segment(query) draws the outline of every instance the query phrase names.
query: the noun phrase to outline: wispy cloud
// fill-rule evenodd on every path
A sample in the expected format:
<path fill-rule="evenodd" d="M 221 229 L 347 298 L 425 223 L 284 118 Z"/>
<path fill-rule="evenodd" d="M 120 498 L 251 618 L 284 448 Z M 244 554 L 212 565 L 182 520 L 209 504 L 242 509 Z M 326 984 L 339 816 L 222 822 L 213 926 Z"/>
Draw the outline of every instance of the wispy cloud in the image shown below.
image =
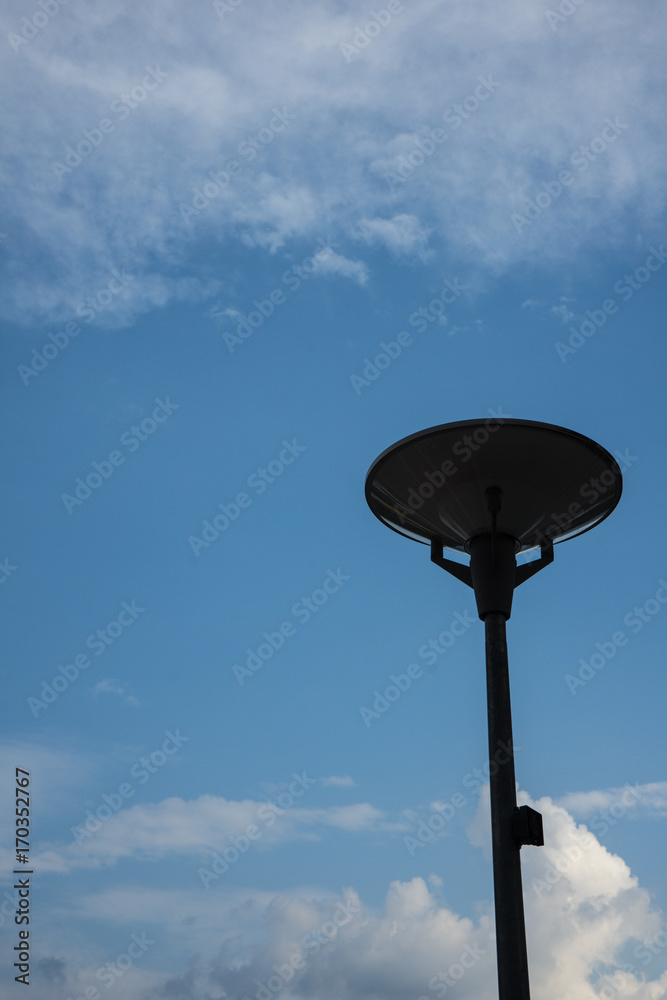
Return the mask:
<path fill-rule="evenodd" d="M 569 309 L 564 301 L 559 304 L 551 307 L 551 313 L 559 318 L 562 323 L 566 323 L 576 315 Z"/>
<path fill-rule="evenodd" d="M 383 218 L 363 219 L 352 230 L 352 236 L 369 244 L 383 245 L 396 256 L 416 256 L 426 260 L 431 255 L 427 251 L 427 247 L 430 231 L 416 216 L 407 214 L 399 214 L 390 219 Z"/>
<path fill-rule="evenodd" d="M 106 820 L 92 836 L 84 839 L 81 845 L 52 846 L 39 852 L 35 861 L 42 871 L 65 871 L 82 866 L 87 867 L 113 863 L 124 857 L 156 861 L 171 855 L 196 855 L 225 848 L 230 837 L 241 836 L 251 825 L 258 825 L 262 832 L 260 850 L 285 841 L 297 839 L 320 839 L 328 829 L 357 834 L 381 830 L 396 832 L 406 827 L 402 821 L 392 821 L 380 810 L 368 803 L 314 808 L 288 804 L 278 795 L 274 801 L 247 800 L 235 801 L 212 795 L 204 795 L 190 801 L 174 797 L 155 803 L 138 804 L 121 810 Z"/>
<path fill-rule="evenodd" d="M 156 0 L 138 5 L 119 0 L 112 6 L 62 9 L 34 39 L 4 60 L 5 119 L 7 230 L 12 232 L 13 267 L 3 286 L 3 315 L 25 322 L 68 321 L 115 267 L 128 267 L 136 281 L 100 318 L 102 325 L 124 325 L 143 311 L 216 294 L 216 275 L 198 248 L 216 241 L 226 255 L 242 244 L 270 254 L 297 243 L 301 247 L 323 231 L 352 234 L 405 260 L 425 260 L 436 238 L 447 258 L 491 275 L 520 262 L 543 263 L 589 253 L 595 246 L 623 246 L 629 214 L 649 239 L 657 235 L 665 195 L 662 173 L 666 145 L 660 122 L 666 24 L 658 7 L 631 7 L 616 0 L 590 0 L 567 24 L 569 53 L 567 85 L 553 87 L 562 67 L 561 35 L 548 27 L 546 1 L 499 10 L 490 0 L 443 5 L 432 0 L 416 0 L 349 64 L 341 56 L 340 45 L 360 28 L 358 10 L 343 11 L 331 0 L 309 6 L 293 0 L 277 8 L 266 0 L 242 4 L 222 20 L 209 3 L 195 11 L 173 5 L 166 20 Z M 533 198 L 544 178 L 555 177 L 609 117 L 627 122 L 633 141 L 615 143 L 534 223 L 515 234 L 509 217 Z M 443 125 L 451 133 L 405 187 L 389 192 L 382 173 L 404 145 Z M 226 187 L 188 228 L 177 207 L 232 162 L 238 166 Z M 122 119 L 109 109 L 145 77 L 146 51 L 164 79 Z M 499 82 L 498 92 L 468 119 L 450 110 L 473 96 L 480 72 Z M 4 33 L 20 30 L 25 8 L 13 3 L 2 9 Z M 53 162 L 63 162 L 69 146 L 83 161 L 54 185 Z M 331 258 L 328 269 L 363 283 L 364 269 Z M 100 121 L 113 118 L 114 130 L 93 148 Z M 289 124 L 267 136 L 278 113 Z M 599 60 L 601 47 L 615 58 Z"/>
<path fill-rule="evenodd" d="M 347 775 L 343 776 L 333 776 L 320 779 L 322 784 L 325 786 L 354 787 L 356 783 L 352 777 Z"/>
<path fill-rule="evenodd" d="M 369 276 L 369 269 L 365 262 L 358 260 L 352 260 L 334 251 L 315 258 L 315 274 L 330 275 L 336 275 L 354 280 L 360 285 L 364 285 L 367 281 Z"/>
<path fill-rule="evenodd" d="M 92 693 L 94 697 L 105 694 L 110 694 L 115 695 L 124 699 L 126 703 L 134 707 L 139 705 L 138 699 L 133 695 L 127 694 L 126 689 L 116 682 L 109 678 L 104 678 L 96 683 L 92 689 Z"/>
<path fill-rule="evenodd" d="M 619 788 L 570 793 L 559 799 L 557 803 L 575 815 L 585 819 L 604 810 L 611 811 L 612 818 L 614 807 L 622 808 L 630 814 L 660 817 L 667 817 L 667 782 L 656 782 L 645 784 L 630 785 Z"/>

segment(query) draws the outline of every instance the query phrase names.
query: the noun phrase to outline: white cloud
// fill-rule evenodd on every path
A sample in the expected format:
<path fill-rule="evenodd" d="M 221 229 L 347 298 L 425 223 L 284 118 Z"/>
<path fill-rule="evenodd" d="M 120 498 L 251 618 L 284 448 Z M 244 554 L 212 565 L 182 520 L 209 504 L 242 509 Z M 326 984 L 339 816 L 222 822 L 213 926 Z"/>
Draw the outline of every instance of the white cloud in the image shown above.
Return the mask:
<path fill-rule="evenodd" d="M 287 792 L 268 802 L 251 800 L 234 801 L 208 794 L 190 801 L 175 797 L 156 803 L 138 804 L 80 826 L 79 842 L 65 846 L 51 845 L 37 854 L 35 861 L 42 871 L 63 872 L 82 866 L 87 867 L 114 863 L 123 857 L 155 861 L 173 855 L 203 856 L 230 847 L 230 838 L 245 836 L 250 826 L 259 832 L 248 846 L 261 850 L 282 841 L 293 839 L 319 839 L 328 828 L 359 834 L 373 830 L 401 831 L 406 824 L 387 820 L 382 812 L 368 803 L 316 808 L 305 808 L 297 804 L 299 800 Z"/>
<path fill-rule="evenodd" d="M 321 783 L 326 786 L 350 787 L 354 787 L 356 784 L 354 780 L 351 776 L 346 775 L 344 776 L 333 776 L 321 779 Z"/>
<path fill-rule="evenodd" d="M 562 302 L 558 305 L 551 306 L 551 313 L 556 316 L 559 317 L 562 323 L 566 323 L 576 315 L 570 310 L 564 302 Z"/>
<path fill-rule="evenodd" d="M 216 959 L 200 962 L 190 997 L 201 998 L 214 983 L 231 995 L 257 996 L 257 981 L 265 982 L 277 963 L 280 967 L 300 950 L 306 962 L 290 982 L 287 995 L 366 1000 L 380 996 L 386 998 L 443 996 L 448 974 L 458 997 L 484 1000 L 496 990 L 496 957 L 491 904 L 482 906 L 474 920 L 458 916 L 439 899 L 438 879 L 430 880 L 431 890 L 420 877 L 406 882 L 393 882 L 379 914 L 364 906 L 352 890 L 345 895 L 359 910 L 317 953 L 303 948 L 303 937 L 332 911 L 333 901 L 308 902 L 292 897 L 277 897 L 264 911 L 263 926 L 269 937 L 262 943 L 229 942 Z M 620 987 L 617 993 L 647 1000 L 667 996 L 667 973 L 661 973 L 667 951 L 667 938 L 659 914 L 652 909 L 649 894 L 640 887 L 621 858 L 610 853 L 563 809 L 546 798 L 533 803 L 524 792 L 520 798 L 542 811 L 549 845 L 544 848 L 527 848 L 522 851 L 529 955 L 533 993 L 545 1000 L 589 1000 L 594 994 L 603 997 L 608 975 Z M 487 798 L 482 795 L 479 813 L 485 814 Z M 651 941 L 658 958 L 642 945 Z M 242 963 L 233 960 L 243 953 Z M 571 850 L 578 845 L 580 856 Z"/>
<path fill-rule="evenodd" d="M 160 986 L 166 993 L 179 987 L 187 1000 L 201 1000 L 216 995 L 256 997 L 264 984 L 264 998 L 274 993 L 268 979 L 285 969 L 285 996 L 363 1000 L 438 997 L 454 986 L 461 1000 L 485 1000 L 496 991 L 496 961 L 492 903 L 478 904 L 475 919 L 458 915 L 442 900 L 448 888 L 436 874 L 426 882 L 419 877 L 392 883 L 380 912 L 368 907 L 351 888 L 338 897 L 303 889 L 276 894 L 241 891 L 216 892 L 217 906 L 192 894 L 153 889 L 141 897 L 137 890 L 118 888 L 101 895 L 85 897 L 85 915 L 122 921 L 127 911 L 196 942 L 196 925 L 207 926 L 198 957 Z M 529 959 L 533 994 L 544 1000 L 586 1000 L 626 995 L 648 1000 L 667 996 L 667 972 L 663 972 L 667 941 L 662 920 L 620 856 L 613 855 L 563 809 L 545 798 L 534 803 L 524 792 L 519 797 L 543 812 L 547 847 L 523 849 L 522 858 Z M 481 795 L 479 810 L 482 821 L 488 807 L 488 796 Z M 290 959 L 296 957 L 298 968 L 290 975 Z"/>
<path fill-rule="evenodd" d="M 241 224 L 243 241 L 249 246 L 258 246 L 268 250 L 272 254 L 283 247 L 288 239 L 313 231 L 317 224 L 318 216 L 317 202 L 314 194 L 306 184 L 285 184 L 283 179 L 264 172 L 257 180 L 252 201 L 231 209 L 231 221 Z"/>
<path fill-rule="evenodd" d="M 134 707 L 139 706 L 139 701 L 135 696 L 126 693 L 126 689 L 116 682 L 108 678 L 104 678 L 96 683 L 92 689 L 93 696 L 97 697 L 102 694 L 114 694 L 124 699 L 126 703 Z"/>
<path fill-rule="evenodd" d="M 270 998 L 283 990 L 285 998 L 312 997 L 321 1000 L 394 1000 L 445 997 L 445 986 L 463 1000 L 485 1000 L 496 991 L 496 962 L 492 902 L 478 902 L 474 918 L 458 914 L 446 903 L 447 881 L 434 873 L 425 880 L 420 877 L 390 883 L 382 908 L 367 906 L 353 888 L 344 889 L 337 895 L 320 888 L 300 887 L 279 892 L 217 885 L 208 893 L 199 887 L 190 889 L 116 884 L 109 889 L 67 898 L 59 909 L 60 919 L 49 921 L 47 958 L 52 975 L 48 986 L 36 981 L 35 1000 L 61 1000 L 61 992 L 48 992 L 62 985 L 62 998 L 95 983 L 95 972 L 108 958 L 71 935 L 76 920 L 104 922 L 118 932 L 132 914 L 132 926 L 149 927 L 161 955 L 135 964 L 124 979 L 122 995 L 129 1000 L 177 995 L 187 1000 L 209 1000 L 213 997 Z M 548 798 L 534 801 L 523 791 L 518 798 L 543 813 L 546 846 L 521 850 L 532 992 L 543 1000 L 589 1000 L 594 996 L 607 1000 L 622 996 L 651 1000 L 667 997 L 667 927 L 623 859 L 610 852 L 564 808 Z M 171 851 L 192 851 L 201 826 L 241 830 L 258 803 L 231 803 L 210 796 L 188 803 L 168 799 L 155 812 L 146 834 Z M 304 809 L 298 823 L 359 829 L 387 829 L 376 810 L 359 808 L 360 827 L 347 815 Z M 488 785 L 480 795 L 473 843 L 488 842 Z M 131 825 L 117 828 L 114 837 L 139 836 L 143 849 L 142 814 L 135 806 Z M 664 794 L 664 785 L 640 786 L 656 797 Z M 603 799 L 579 800 L 581 808 L 599 807 Z M 160 822 L 168 827 L 166 840 L 159 840 Z M 185 813 L 194 811 L 192 824 Z M 603 804 L 614 804 L 607 794 Z"/>
<path fill-rule="evenodd" d="M 559 799 L 558 804 L 572 813 L 587 819 L 606 810 L 614 818 L 630 814 L 639 814 L 662 817 L 667 816 L 667 782 L 658 782 L 618 788 L 571 793 Z"/>
<path fill-rule="evenodd" d="M 362 286 L 367 282 L 369 275 L 367 264 L 360 260 L 352 260 L 332 250 L 314 257 L 315 268 L 314 273 L 336 275 L 352 279 Z"/>
<path fill-rule="evenodd" d="M 415 215 L 399 214 L 390 219 L 381 218 L 367 219 L 362 219 L 352 231 L 352 236 L 369 244 L 376 244 L 385 245 L 395 256 L 418 256 L 425 260 L 428 256 L 427 246 L 430 230 L 419 222 Z"/>
<path fill-rule="evenodd" d="M 514 264 L 574 260 L 601 245 L 621 249 L 641 230 L 647 242 L 660 235 L 666 195 L 662 178 L 666 139 L 659 126 L 665 67 L 661 57 L 667 25 L 659 8 L 643 5 L 641 14 L 619 0 L 587 0 L 559 34 L 546 23 L 549 0 L 498 8 L 490 0 L 414 1 L 348 64 L 339 43 L 353 37 L 361 16 L 357 8 L 343 11 L 334 0 L 243 3 L 223 22 L 208 3 L 194 11 L 182 4 L 141 3 L 92 1 L 86 12 L 68 5 L 27 45 L 4 60 L 5 123 L 7 218 L 3 226 L 13 261 L 4 286 L 4 314 L 24 322 L 72 319 L 79 303 L 105 285 L 112 268 L 128 268 L 136 280 L 98 319 L 108 325 L 129 323 L 137 314 L 178 299 L 214 295 L 211 256 L 199 254 L 199 241 L 216 241 L 229 257 L 240 242 L 269 253 L 327 232 L 358 232 L 400 254 L 425 255 L 427 229 L 444 243 L 444 256 L 466 268 L 493 275 Z M 447 131 L 447 139 L 394 191 L 383 175 L 436 127 Z M 510 218 L 568 167 L 574 181 L 518 233 Z M 58 182 L 52 167 L 107 115 L 115 127 Z M 148 58 L 167 75 L 124 119 L 110 109 L 120 95 L 141 84 Z M 240 167 L 187 226 L 178 210 L 234 159 Z M 582 171 L 570 159 L 602 132 L 607 118 L 626 125 Z M 17 2 L 3 7 L 4 32 L 20 29 L 24 9 Z M 474 97 L 481 77 L 497 83 L 481 102 Z M 276 112 L 295 116 L 270 135 Z M 568 73 L 561 74 L 566 45 Z"/>

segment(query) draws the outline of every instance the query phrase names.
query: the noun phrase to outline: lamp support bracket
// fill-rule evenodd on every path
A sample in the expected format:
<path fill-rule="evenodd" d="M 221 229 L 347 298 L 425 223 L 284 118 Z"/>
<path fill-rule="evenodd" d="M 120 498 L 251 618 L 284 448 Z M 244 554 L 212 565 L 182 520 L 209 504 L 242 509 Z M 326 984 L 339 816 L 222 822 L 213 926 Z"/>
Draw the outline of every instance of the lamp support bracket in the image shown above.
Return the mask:
<path fill-rule="evenodd" d="M 434 538 L 431 541 L 431 561 L 438 566 L 472 588 L 473 587 L 472 576 L 470 567 L 446 558 L 443 556 L 444 544 L 442 540 Z"/>
<path fill-rule="evenodd" d="M 541 556 L 536 560 L 517 567 L 514 586 L 515 588 L 535 574 L 540 570 L 553 562 L 554 557 L 553 550 L 553 541 L 549 539 L 541 544 Z"/>
<path fill-rule="evenodd" d="M 510 535 L 491 532 L 471 539 L 471 564 L 467 566 L 443 557 L 444 544 L 442 539 L 431 538 L 431 561 L 470 587 L 474 590 L 480 618 L 484 620 L 489 613 L 499 612 L 508 620 L 511 613 L 513 590 L 553 561 L 553 544 L 550 539 L 542 543 L 540 558 L 517 567 L 514 551 L 515 541 Z"/>

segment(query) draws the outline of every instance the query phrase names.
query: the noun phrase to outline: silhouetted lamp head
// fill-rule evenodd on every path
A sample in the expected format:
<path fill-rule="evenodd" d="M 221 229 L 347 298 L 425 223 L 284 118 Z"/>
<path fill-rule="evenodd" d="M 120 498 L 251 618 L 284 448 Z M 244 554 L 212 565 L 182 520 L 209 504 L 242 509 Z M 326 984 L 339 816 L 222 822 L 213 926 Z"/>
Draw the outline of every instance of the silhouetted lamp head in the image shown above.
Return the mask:
<path fill-rule="evenodd" d="M 516 552 L 527 551 L 550 541 L 556 543 L 589 530 L 610 514 L 621 498 L 622 472 L 613 456 L 590 438 L 558 426 L 519 419 L 489 418 L 441 425 L 408 436 L 383 452 L 372 465 L 366 478 L 366 499 L 373 513 L 390 528 L 421 543 L 439 540 L 447 548 L 469 553 L 471 540 L 492 531 L 514 539 Z"/>
<path fill-rule="evenodd" d="M 431 545 L 431 558 L 437 565 L 474 588 L 480 619 L 497 612 L 509 619 L 514 589 L 553 560 L 553 544 L 587 531 L 608 516 L 621 498 L 622 473 L 615 459 L 604 448 L 581 434 L 550 424 L 501 417 L 449 423 L 408 436 L 382 453 L 371 466 L 366 479 L 366 499 L 373 513 L 390 528 L 414 540 Z M 443 558 L 443 548 L 471 554 L 470 567 Z M 541 558 L 517 568 L 516 553 L 541 548 Z"/>

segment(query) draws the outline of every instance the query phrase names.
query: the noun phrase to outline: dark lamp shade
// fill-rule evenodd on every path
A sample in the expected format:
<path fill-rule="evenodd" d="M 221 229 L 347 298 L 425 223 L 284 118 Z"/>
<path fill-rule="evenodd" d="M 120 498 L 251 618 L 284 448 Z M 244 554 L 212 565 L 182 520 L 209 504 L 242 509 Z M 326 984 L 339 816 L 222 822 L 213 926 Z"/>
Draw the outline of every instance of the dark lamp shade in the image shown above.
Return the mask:
<path fill-rule="evenodd" d="M 373 513 L 384 523 L 401 534 L 424 543 L 440 539 L 446 548 L 466 552 L 473 537 L 490 531 L 492 526 L 487 489 L 492 486 L 502 490 L 495 530 L 513 536 L 517 552 L 530 550 L 549 540 L 559 542 L 588 530 L 607 517 L 618 503 L 622 489 L 622 474 L 617 462 L 605 449 L 584 435 L 553 425 L 509 418 L 487 419 L 447 423 L 406 437 L 381 454 L 372 465 L 366 478 L 366 499 Z"/>

